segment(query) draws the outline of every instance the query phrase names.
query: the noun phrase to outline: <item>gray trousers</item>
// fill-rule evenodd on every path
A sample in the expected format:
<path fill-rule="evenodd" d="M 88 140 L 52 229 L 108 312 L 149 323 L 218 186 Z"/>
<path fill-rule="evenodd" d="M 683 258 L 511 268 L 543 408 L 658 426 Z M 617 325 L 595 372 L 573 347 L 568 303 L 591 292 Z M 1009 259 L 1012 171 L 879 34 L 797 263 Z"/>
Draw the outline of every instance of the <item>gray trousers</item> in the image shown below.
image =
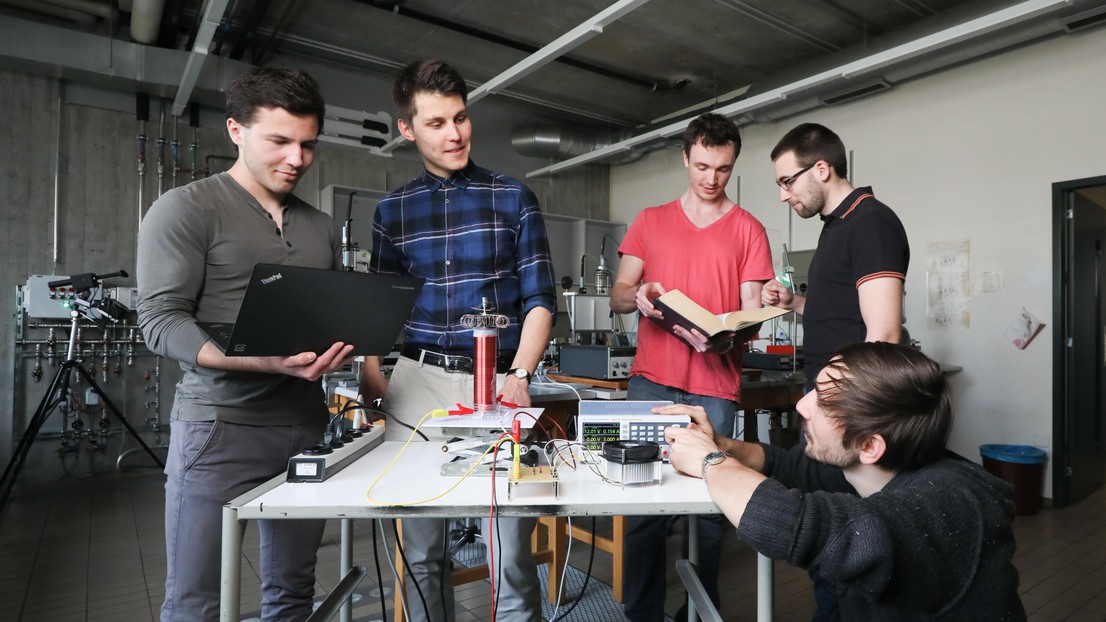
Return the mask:
<path fill-rule="evenodd" d="M 166 465 L 165 506 L 165 528 L 167 563 L 166 594 L 161 610 L 161 621 L 195 622 L 218 619 L 220 596 L 221 530 L 223 504 L 286 471 L 288 458 L 320 440 L 326 420 L 321 416 L 316 424 L 288 426 L 249 426 L 218 422 L 171 422 L 170 449 Z M 312 613 L 317 553 L 326 523 L 322 520 L 257 520 L 260 536 L 261 611 L 263 621 L 302 621 Z"/>
<path fill-rule="evenodd" d="M 536 524 L 536 518 L 499 518 L 498 535 L 484 522 L 482 533 L 489 552 L 493 551 L 497 597 L 496 619 L 505 622 L 540 622 L 541 587 L 531 549 L 531 535 Z M 418 583 L 418 590 L 409 579 L 407 590 L 407 604 L 412 622 L 455 622 L 455 608 L 449 561 L 445 557 L 448 523 L 446 519 L 403 519 L 404 551 L 411 574 Z M 384 408 L 413 428 L 427 412 L 437 408 L 453 408 L 456 403 L 471 404 L 473 397 L 473 378 L 471 374 L 449 373 L 434 366 L 423 366 L 401 356 L 390 378 Z M 406 440 L 411 434 L 410 430 L 389 421 L 386 427 L 386 440 Z M 438 477 L 438 472 L 426 473 L 426 477 Z M 504 378 L 501 374 L 496 381 L 500 387 Z M 442 438 L 426 433 L 432 441 Z M 419 589 L 426 604 L 425 609 L 420 599 Z"/>

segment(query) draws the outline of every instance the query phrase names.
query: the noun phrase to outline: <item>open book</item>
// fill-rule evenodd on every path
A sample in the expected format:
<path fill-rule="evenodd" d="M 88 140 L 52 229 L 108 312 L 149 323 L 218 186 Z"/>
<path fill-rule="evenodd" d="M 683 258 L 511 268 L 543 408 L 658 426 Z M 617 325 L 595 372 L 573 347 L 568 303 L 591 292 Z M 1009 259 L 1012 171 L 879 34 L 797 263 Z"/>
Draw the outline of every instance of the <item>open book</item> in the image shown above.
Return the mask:
<path fill-rule="evenodd" d="M 775 307 L 768 307 L 735 311 L 716 315 L 707 310 L 678 290 L 671 290 L 651 302 L 663 315 L 663 319 L 651 318 L 671 333 L 677 325 L 689 330 L 695 329 L 709 339 L 711 343 L 710 352 L 724 352 L 755 337 L 764 321 L 786 314 L 788 310 Z"/>

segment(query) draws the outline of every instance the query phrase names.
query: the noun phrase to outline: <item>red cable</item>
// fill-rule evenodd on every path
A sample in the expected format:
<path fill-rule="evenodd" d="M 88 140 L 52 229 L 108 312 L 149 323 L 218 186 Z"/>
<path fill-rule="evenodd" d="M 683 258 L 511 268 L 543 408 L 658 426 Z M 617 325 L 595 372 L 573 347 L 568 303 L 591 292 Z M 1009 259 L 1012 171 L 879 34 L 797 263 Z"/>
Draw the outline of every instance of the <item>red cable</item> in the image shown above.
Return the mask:
<path fill-rule="evenodd" d="M 496 526 L 494 520 L 496 501 L 496 492 L 494 480 L 495 474 L 498 450 L 500 443 L 504 438 L 508 438 L 509 434 L 503 433 L 496 441 L 493 450 L 493 460 L 490 468 L 492 488 L 491 502 L 489 508 L 488 534 L 486 538 L 488 551 L 489 582 L 491 589 L 491 609 L 490 622 L 495 622 L 496 608 L 495 594 L 494 553 L 494 535 Z"/>

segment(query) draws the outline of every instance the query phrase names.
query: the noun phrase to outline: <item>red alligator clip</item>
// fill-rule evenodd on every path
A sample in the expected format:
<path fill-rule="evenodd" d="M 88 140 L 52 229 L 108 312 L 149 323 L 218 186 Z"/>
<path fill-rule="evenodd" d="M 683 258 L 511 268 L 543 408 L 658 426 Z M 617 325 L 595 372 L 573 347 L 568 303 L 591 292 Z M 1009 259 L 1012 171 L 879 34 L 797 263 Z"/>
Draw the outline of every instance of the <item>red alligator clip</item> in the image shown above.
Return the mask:
<path fill-rule="evenodd" d="M 474 414 L 474 409 L 464 406 L 459 403 L 456 404 L 456 409 L 450 410 L 447 411 L 448 415 L 459 415 Z"/>

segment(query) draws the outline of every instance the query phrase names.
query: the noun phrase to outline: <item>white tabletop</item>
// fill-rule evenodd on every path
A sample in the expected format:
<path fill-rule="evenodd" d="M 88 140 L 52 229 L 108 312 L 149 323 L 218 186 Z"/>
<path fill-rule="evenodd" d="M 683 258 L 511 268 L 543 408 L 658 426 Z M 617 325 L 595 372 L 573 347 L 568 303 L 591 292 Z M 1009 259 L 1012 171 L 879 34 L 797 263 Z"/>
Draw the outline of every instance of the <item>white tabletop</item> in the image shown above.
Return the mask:
<path fill-rule="evenodd" d="M 440 444 L 422 442 L 410 444 L 371 492 L 377 504 L 366 499 L 366 492 L 403 446 L 403 442 L 385 442 L 322 483 L 274 483 L 274 487 L 249 500 L 240 498 L 232 502 L 240 519 L 323 518 L 386 518 L 410 516 L 439 517 L 486 516 L 492 497 L 492 478 L 470 476 L 441 498 L 423 503 L 414 502 L 437 496 L 462 478 L 439 475 L 439 467 L 452 457 L 442 452 Z M 569 516 L 719 513 L 702 480 L 677 473 L 669 464 L 664 464 L 661 484 L 625 487 L 604 482 L 585 465 L 579 463 L 575 471 L 563 466 L 558 469 L 559 482 L 556 497 L 552 483 L 527 483 L 514 485 L 509 501 L 507 472 L 494 477 L 495 499 L 501 516 Z"/>

